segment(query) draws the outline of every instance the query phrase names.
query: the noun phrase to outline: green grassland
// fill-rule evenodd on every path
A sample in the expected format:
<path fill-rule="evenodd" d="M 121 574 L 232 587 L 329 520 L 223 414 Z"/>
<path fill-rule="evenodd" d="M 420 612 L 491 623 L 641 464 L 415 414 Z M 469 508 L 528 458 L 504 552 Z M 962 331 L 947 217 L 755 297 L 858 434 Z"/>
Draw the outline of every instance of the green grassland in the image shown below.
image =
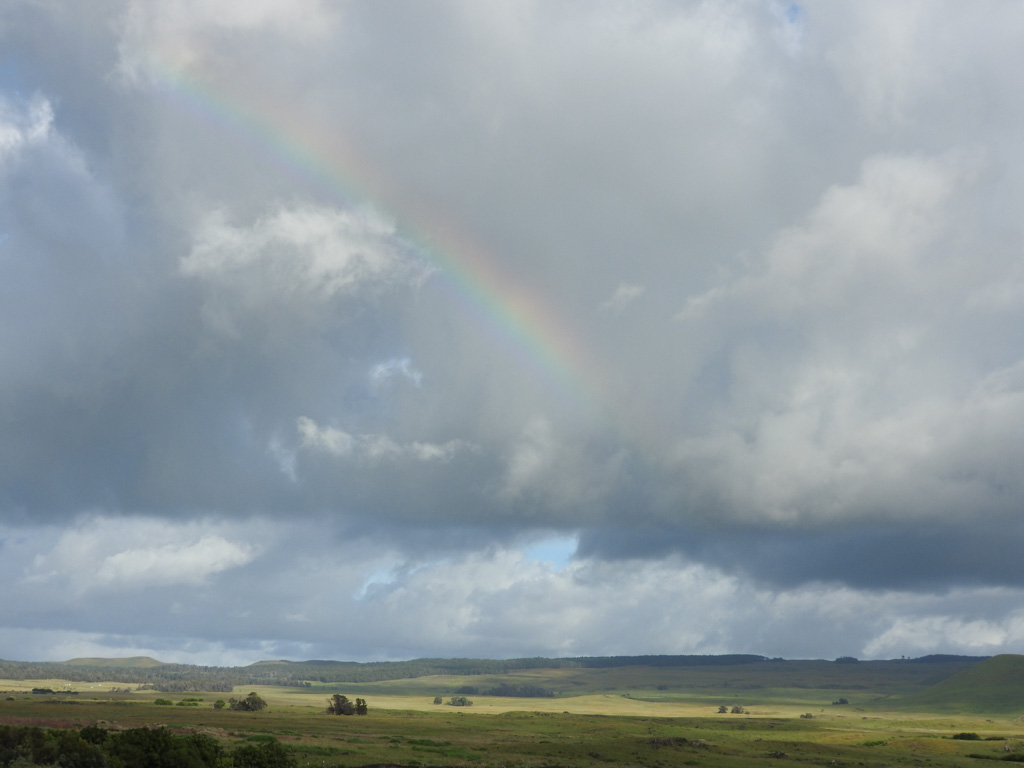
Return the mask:
<path fill-rule="evenodd" d="M 313 683 L 309 686 L 247 686 L 234 691 L 237 697 L 254 690 L 270 704 L 258 714 L 214 709 L 213 702 L 233 694 L 217 693 L 168 694 L 150 690 L 123 692 L 131 682 L 73 683 L 61 680 L 0 680 L 0 724 L 76 728 L 98 723 L 113 729 L 163 725 L 181 732 L 196 731 L 212 735 L 230 747 L 275 738 L 292 750 L 302 766 L 519 766 L 523 768 L 606 766 L 836 766 L 851 768 L 979 766 L 982 760 L 1024 756 L 1024 697 L 1024 657 L 996 657 L 985 662 L 959 664 L 783 662 L 712 667 L 644 667 L 522 670 L 502 675 L 430 676 L 370 683 Z M 535 685 L 555 692 L 555 697 L 517 698 L 471 695 L 471 708 L 433 704 L 435 695 L 446 698 L 465 685 L 485 690 L 501 683 Z M 366 716 L 330 716 L 323 712 L 330 693 L 367 698 L 371 712 Z M 158 699 L 202 699 L 191 706 L 158 705 Z M 743 707 L 744 714 L 717 713 L 720 705 Z M 977 734 L 977 740 L 952 739 L 963 732 Z M 31 694 L 32 688 L 50 688 L 56 694 Z"/>

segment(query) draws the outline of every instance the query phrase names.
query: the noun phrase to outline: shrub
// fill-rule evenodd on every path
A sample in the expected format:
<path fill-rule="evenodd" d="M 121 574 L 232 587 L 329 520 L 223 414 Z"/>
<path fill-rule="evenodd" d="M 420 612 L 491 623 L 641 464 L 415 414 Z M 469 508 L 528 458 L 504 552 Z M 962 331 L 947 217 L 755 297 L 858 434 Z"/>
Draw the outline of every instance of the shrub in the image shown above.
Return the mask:
<path fill-rule="evenodd" d="M 107 741 L 107 751 L 114 760 L 109 762 L 135 768 L 212 768 L 220 758 L 209 736 L 198 740 L 193 737 L 176 736 L 163 727 L 154 729 L 141 728 L 131 729 L 112 736 Z"/>
<path fill-rule="evenodd" d="M 104 743 L 108 737 L 108 732 L 104 729 L 95 725 L 91 725 L 82 728 L 79 732 L 79 736 L 85 741 L 95 745 L 99 745 Z"/>
<path fill-rule="evenodd" d="M 224 749 L 216 738 L 205 734 L 197 733 L 193 733 L 178 737 L 182 740 L 197 753 L 205 766 L 212 767 L 221 765 L 224 752 Z"/>
<path fill-rule="evenodd" d="M 83 739 L 74 731 L 65 731 L 57 738 L 59 755 L 58 756 L 58 764 L 64 768 L 106 768 L 107 763 L 101 751 L 100 747 Z"/>
<path fill-rule="evenodd" d="M 235 750 L 231 756 L 231 762 L 232 768 L 295 768 L 297 764 L 297 758 L 276 740 L 256 745 L 246 745 Z"/>
<path fill-rule="evenodd" d="M 952 736 L 951 738 L 957 740 L 969 740 L 973 741 L 980 740 L 980 736 L 976 733 L 970 732 L 962 732 Z"/>

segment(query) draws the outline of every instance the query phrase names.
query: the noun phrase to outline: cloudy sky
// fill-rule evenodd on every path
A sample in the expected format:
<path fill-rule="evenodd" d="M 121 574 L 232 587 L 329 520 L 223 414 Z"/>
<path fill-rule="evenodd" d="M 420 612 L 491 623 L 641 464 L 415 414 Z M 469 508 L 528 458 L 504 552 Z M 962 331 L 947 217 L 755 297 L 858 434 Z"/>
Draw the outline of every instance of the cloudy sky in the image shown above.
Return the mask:
<path fill-rule="evenodd" d="M 801 659 L 1024 651 L 1024 5 L 998 0 L 740 0 L 339 2 L 324 0 L 4 0 L 0 23 L 0 658 L 26 660 L 147 654 L 166 661 L 240 665 L 267 658 L 376 659 L 742 652 Z"/>

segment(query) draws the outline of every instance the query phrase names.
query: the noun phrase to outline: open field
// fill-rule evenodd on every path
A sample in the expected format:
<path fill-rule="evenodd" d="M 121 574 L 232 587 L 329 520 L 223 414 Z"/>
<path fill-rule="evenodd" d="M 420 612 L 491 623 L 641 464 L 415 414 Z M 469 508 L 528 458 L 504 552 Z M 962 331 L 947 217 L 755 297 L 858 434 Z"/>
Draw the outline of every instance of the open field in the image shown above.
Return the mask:
<path fill-rule="evenodd" d="M 934 768 L 979 765 L 979 760 L 1024 756 L 1024 727 L 1014 710 L 977 714 L 953 712 L 942 706 L 910 708 L 900 705 L 925 691 L 942 690 L 937 670 L 913 669 L 888 675 L 865 664 L 849 671 L 827 661 L 794 666 L 785 682 L 769 668 L 558 670 L 529 671 L 500 677 L 532 681 L 554 690 L 579 689 L 581 694 L 529 699 L 471 695 L 472 707 L 437 706 L 432 700 L 465 685 L 489 687 L 494 681 L 484 676 L 450 677 L 438 676 L 360 684 L 314 684 L 309 687 L 246 686 L 233 692 L 237 698 L 255 690 L 270 704 L 266 712 L 250 713 L 213 709 L 213 702 L 233 694 L 215 693 L 166 694 L 154 691 L 110 692 L 128 683 L 70 683 L 59 680 L 0 680 L 0 724 L 79 728 L 99 722 L 109 727 L 166 726 L 180 732 L 195 731 L 214 736 L 230 748 L 275 738 L 292 750 L 302 766 L 503 766 L 580 768 L 584 766 L 781 766 L 793 764 L 866 768 L 902 765 Z M 367 698 L 371 712 L 366 716 L 339 717 L 323 714 L 327 696 L 334 692 Z M 201 699 L 197 706 L 156 705 L 156 699 Z M 719 705 L 743 707 L 744 714 L 718 713 Z M 966 687 L 953 676 L 945 688 L 962 692 Z M 30 694 L 31 688 L 52 688 L 57 694 Z M 977 740 L 952 739 L 963 732 L 977 734 Z M 831 704 L 842 697 L 850 704 Z"/>

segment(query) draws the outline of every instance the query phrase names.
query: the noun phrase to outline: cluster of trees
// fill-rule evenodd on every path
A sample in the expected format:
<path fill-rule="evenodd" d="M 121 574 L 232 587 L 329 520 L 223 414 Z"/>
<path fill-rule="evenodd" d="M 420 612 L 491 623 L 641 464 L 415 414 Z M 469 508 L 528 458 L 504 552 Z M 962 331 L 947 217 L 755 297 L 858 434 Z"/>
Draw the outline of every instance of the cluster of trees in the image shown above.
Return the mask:
<path fill-rule="evenodd" d="M 365 699 L 360 698 L 356 698 L 354 702 L 348 699 L 346 695 L 334 694 L 328 700 L 327 713 L 337 715 L 366 715 L 368 712 L 368 707 Z"/>
<path fill-rule="evenodd" d="M 242 699 L 237 699 L 233 697 L 228 700 L 228 707 L 234 711 L 239 711 L 256 712 L 261 711 L 267 707 L 267 702 L 255 692 L 252 692 Z"/>
<path fill-rule="evenodd" d="M 738 705 L 734 705 L 730 707 L 724 704 L 719 706 L 718 713 L 744 714 L 748 714 L 746 710 L 742 706 Z"/>
<path fill-rule="evenodd" d="M 105 768 L 109 766 L 129 766 L 133 768 L 297 768 L 297 759 L 288 749 L 275 740 L 253 745 L 247 745 L 228 751 L 215 738 L 202 734 L 175 734 L 165 728 L 136 728 L 117 733 L 91 726 L 78 730 L 54 731 L 32 726 L 0 726 L 0 765 L 55 765 L 77 768 Z"/>

